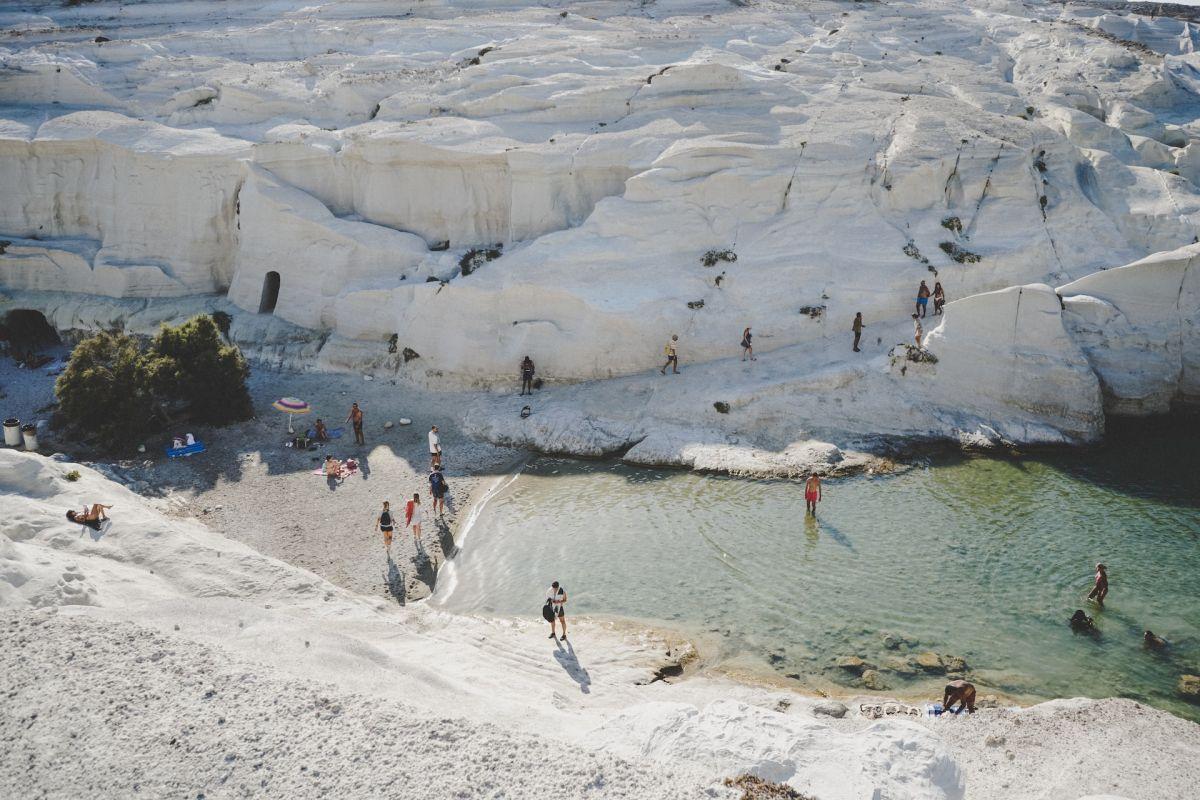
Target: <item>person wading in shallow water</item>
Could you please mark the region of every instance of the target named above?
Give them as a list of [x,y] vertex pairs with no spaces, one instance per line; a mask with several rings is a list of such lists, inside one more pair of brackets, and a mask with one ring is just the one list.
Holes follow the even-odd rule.
[[975,712],[976,689],[973,684],[961,679],[950,681],[945,687],[942,705],[944,711],[950,713],[954,704],[959,703],[959,711],[966,709],[970,714]]
[[1096,572],[1093,587],[1086,598],[1095,602],[1102,608],[1109,589],[1106,567],[1103,563],[1096,563]]
[[363,429],[363,419],[364,415],[357,402],[354,402],[345,422],[352,422],[356,444],[360,445],[365,444]]
[[861,312],[857,312],[852,325],[852,330],[854,335],[853,346],[853,352],[861,352],[859,347],[862,331],[864,325]]
[[813,472],[806,481],[805,488],[806,513],[811,514],[815,516],[817,504],[822,499],[822,491],[821,482],[817,474]]
[[561,587],[558,581],[554,581],[547,593],[547,600],[551,607],[552,615],[550,619],[551,631],[549,638],[555,639],[555,619],[561,624],[563,641],[567,639],[567,629],[565,615],[565,604],[567,600],[565,589]]
[[672,335],[671,340],[665,345],[664,350],[667,360],[659,372],[665,375],[668,366],[672,366],[674,374],[679,374],[678,365],[678,356],[676,346],[678,339],[678,335]]

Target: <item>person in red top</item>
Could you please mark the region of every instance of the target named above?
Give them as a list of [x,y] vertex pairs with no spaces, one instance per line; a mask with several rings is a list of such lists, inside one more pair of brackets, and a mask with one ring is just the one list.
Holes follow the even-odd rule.
[[820,479],[816,473],[812,473],[805,483],[805,490],[806,512],[815,515],[817,502],[821,500],[822,492]]

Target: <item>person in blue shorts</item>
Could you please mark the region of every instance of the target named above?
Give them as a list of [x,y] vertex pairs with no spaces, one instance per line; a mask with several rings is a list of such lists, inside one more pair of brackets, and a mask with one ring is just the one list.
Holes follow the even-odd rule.
[[916,300],[916,312],[922,318],[926,316],[927,312],[928,302],[932,293],[923,279],[920,283]]

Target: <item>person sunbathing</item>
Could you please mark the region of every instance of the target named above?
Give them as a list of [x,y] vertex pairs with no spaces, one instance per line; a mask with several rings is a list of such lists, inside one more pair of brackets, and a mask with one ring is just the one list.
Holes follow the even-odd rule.
[[113,506],[96,503],[90,506],[85,505],[81,511],[69,510],[66,513],[66,518],[71,521],[83,524],[88,524],[98,528],[99,523],[109,519],[105,512]]
[[340,477],[342,472],[343,464],[337,459],[331,455],[326,457],[324,463],[324,474],[327,476],[335,476]]
[[325,424],[319,417],[315,424],[315,437],[317,441],[324,442],[329,441],[329,434]]

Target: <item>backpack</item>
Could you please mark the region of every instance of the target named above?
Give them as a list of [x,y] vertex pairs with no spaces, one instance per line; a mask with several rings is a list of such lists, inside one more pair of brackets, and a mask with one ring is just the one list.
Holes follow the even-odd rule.
[[670,343],[669,343],[664,346],[664,355],[668,355],[667,356],[671,355],[671,349],[672,347]]
[[434,472],[430,474],[430,481],[431,489],[435,492],[441,491],[445,489],[446,483],[443,475],[439,472]]
[[381,527],[392,527],[393,523],[390,511],[382,511],[380,518],[380,523]]

